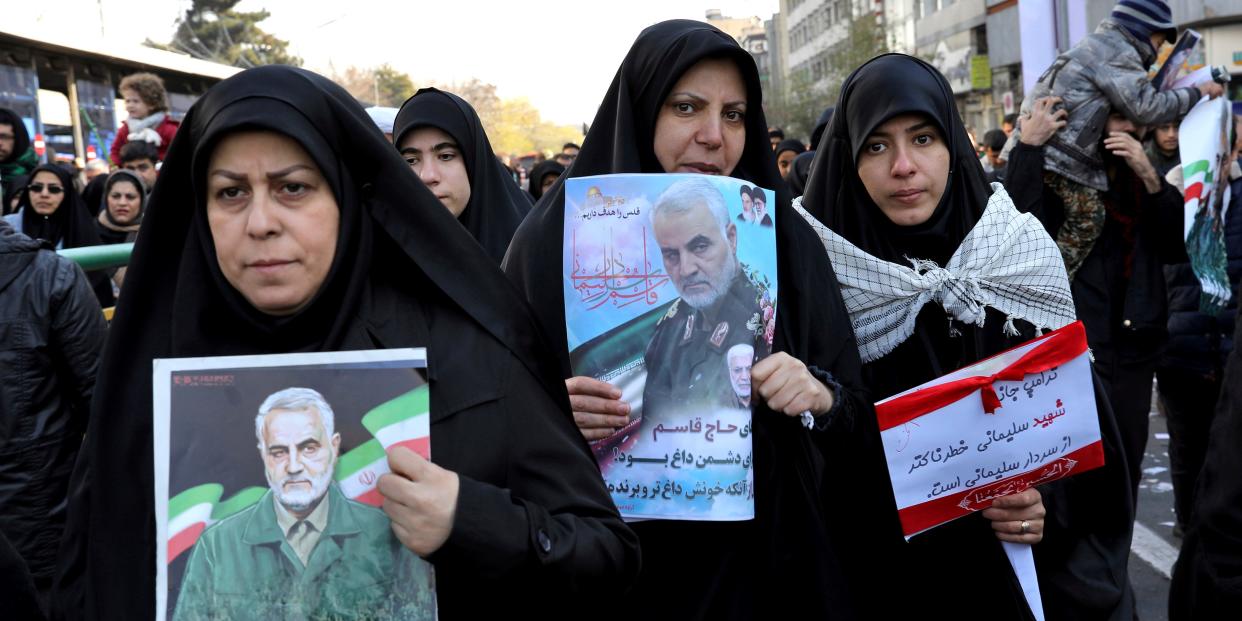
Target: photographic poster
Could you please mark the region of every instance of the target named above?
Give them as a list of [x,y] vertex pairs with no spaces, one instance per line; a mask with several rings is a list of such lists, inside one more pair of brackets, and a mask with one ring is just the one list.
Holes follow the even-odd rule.
[[1153,79],[1153,84],[1158,90],[1165,91],[1176,87],[1175,83],[1185,73],[1194,68],[1189,66],[1191,56],[1201,39],[1201,35],[1193,29],[1185,29],[1168,50],[1167,56],[1162,54],[1163,58],[1158,58],[1160,65]]
[[1021,492],[1027,488],[1102,466],[1104,457],[1085,331],[1080,320],[1000,354],[875,404],[885,455],[904,534],[909,538],[939,525],[991,506],[992,499]]
[[430,413],[424,349],[168,359],[154,361],[154,443],[157,550],[156,616],[158,620],[241,619],[390,619],[432,621],[438,616],[432,566],[404,547],[393,534],[376,486],[380,476],[388,472],[387,451],[402,445],[430,459]]
[[624,518],[724,521],[754,518],[752,460],[750,371],[754,362],[770,353],[775,323],[777,275],[774,192],[734,178],[691,174],[619,174],[567,179],[563,256],[567,335],[573,372],[616,385],[631,408],[628,424],[592,446],[612,498]]

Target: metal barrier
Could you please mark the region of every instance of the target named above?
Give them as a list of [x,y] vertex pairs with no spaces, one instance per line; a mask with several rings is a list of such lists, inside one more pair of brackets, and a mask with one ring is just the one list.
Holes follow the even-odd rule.
[[[132,243],[92,246],[58,250],[58,254],[76,262],[85,271],[91,271],[126,266],[130,260],[134,244]],[[105,320],[110,322],[114,316],[115,306],[103,309]]]
[[128,265],[134,244],[132,243],[92,246],[58,250],[59,254],[76,262],[84,271],[88,271],[113,268]]

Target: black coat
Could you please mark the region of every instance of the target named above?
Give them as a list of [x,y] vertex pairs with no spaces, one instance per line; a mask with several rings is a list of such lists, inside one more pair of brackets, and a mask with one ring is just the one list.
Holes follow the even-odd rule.
[[[1242,467],[1242,451],[1237,450],[1242,441],[1242,349],[1234,349],[1225,367],[1221,393],[1211,430],[1209,443],[1196,494],[1197,504],[1173,572],[1169,598],[1169,620],[1174,621],[1196,621],[1204,619],[1234,619],[1242,607],[1242,477],[1237,476]],[[1242,338],[1242,322],[1238,322],[1233,337],[1235,341]],[[1234,294],[1242,296],[1242,286]]]
[[[1233,296],[1224,309],[1216,314],[1210,314],[1200,311],[1201,286],[1188,261],[1165,266],[1164,271],[1168,288],[1169,312],[1168,327],[1169,339],[1161,365],[1207,376],[1219,376],[1234,345],[1232,335],[1238,307],[1237,295]],[[1242,178],[1231,182],[1231,204],[1225,215],[1224,231],[1230,288],[1234,290],[1242,279]]]
[[28,563],[30,572],[37,581],[51,580],[57,547],[65,519],[65,499],[70,474],[81,442],[106,329],[101,310],[81,269],[0,221],[0,528]]
[[[1102,233],[1072,282],[1072,291],[1079,318],[1084,322],[1090,346],[1094,348],[1116,346],[1121,340],[1137,341],[1149,353],[1158,352],[1165,342],[1169,310],[1163,265],[1188,261],[1182,236],[1183,200],[1179,192],[1162,179],[1158,193],[1149,194],[1129,168],[1118,165],[1108,191],[1101,196],[1107,205],[1136,206],[1132,227],[1128,232],[1118,219],[1109,216]],[[1043,149],[1020,144],[1011,153],[1007,167],[1009,176],[1006,187],[1020,211],[1032,213],[1041,221],[1054,239],[1064,220],[1064,206],[1056,195],[1043,184]]]

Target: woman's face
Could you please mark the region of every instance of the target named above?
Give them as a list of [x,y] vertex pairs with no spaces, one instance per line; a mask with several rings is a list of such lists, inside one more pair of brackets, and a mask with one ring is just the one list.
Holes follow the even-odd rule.
[[923,115],[905,114],[893,118],[878,127],[866,140],[857,159],[858,174],[870,197],[889,220],[898,225],[911,226],[926,222],[934,213],[947,184],[951,159],[947,145],[935,123]]
[[31,206],[40,215],[48,216],[56,212],[63,201],[66,189],[58,176],[48,171],[39,171],[32,179],[28,187]]
[[555,183],[559,176],[558,174],[554,173],[544,174],[541,184],[541,194],[546,193]]
[[708,59],[699,62],[684,73],[669,93],[658,114],[655,127],[654,148],[657,159],[665,172],[675,172],[729,175],[739,162],[746,142],[745,118],[747,110],[747,94],[744,81],[735,63],[728,59]]
[[139,215],[141,191],[131,180],[121,180],[113,183],[107,196],[107,207],[114,221],[123,225],[129,224]]
[[207,215],[220,269],[229,283],[255,308],[272,316],[290,315],[305,307],[323,285],[334,258],[341,216],[333,192],[310,155],[296,142],[284,135],[266,131],[247,131],[230,135],[222,139],[212,154],[207,173]]
[[399,151],[415,173],[427,187],[455,217],[460,216],[468,205],[471,194],[470,179],[460,147],[451,135],[436,127],[425,126],[408,131],[399,144]]
[[783,179],[787,178],[792,167],[792,164],[798,153],[792,150],[786,150],[779,153],[777,157],[777,161],[779,172],[782,178]]
[[151,114],[151,109],[144,101],[136,91],[132,89],[123,89],[122,93],[126,110],[129,116],[136,119],[145,118]]

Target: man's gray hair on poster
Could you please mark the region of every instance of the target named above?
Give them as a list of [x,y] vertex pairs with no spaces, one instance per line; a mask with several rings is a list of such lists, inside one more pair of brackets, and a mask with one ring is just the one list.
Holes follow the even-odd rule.
[[273,410],[279,409],[283,410],[304,411],[313,406],[319,412],[325,431],[325,437],[331,439],[334,433],[334,413],[331,407],[320,393],[312,389],[296,387],[291,387],[279,391],[268,396],[259,408],[255,421],[255,431],[260,451],[266,450],[263,431],[265,417]]

